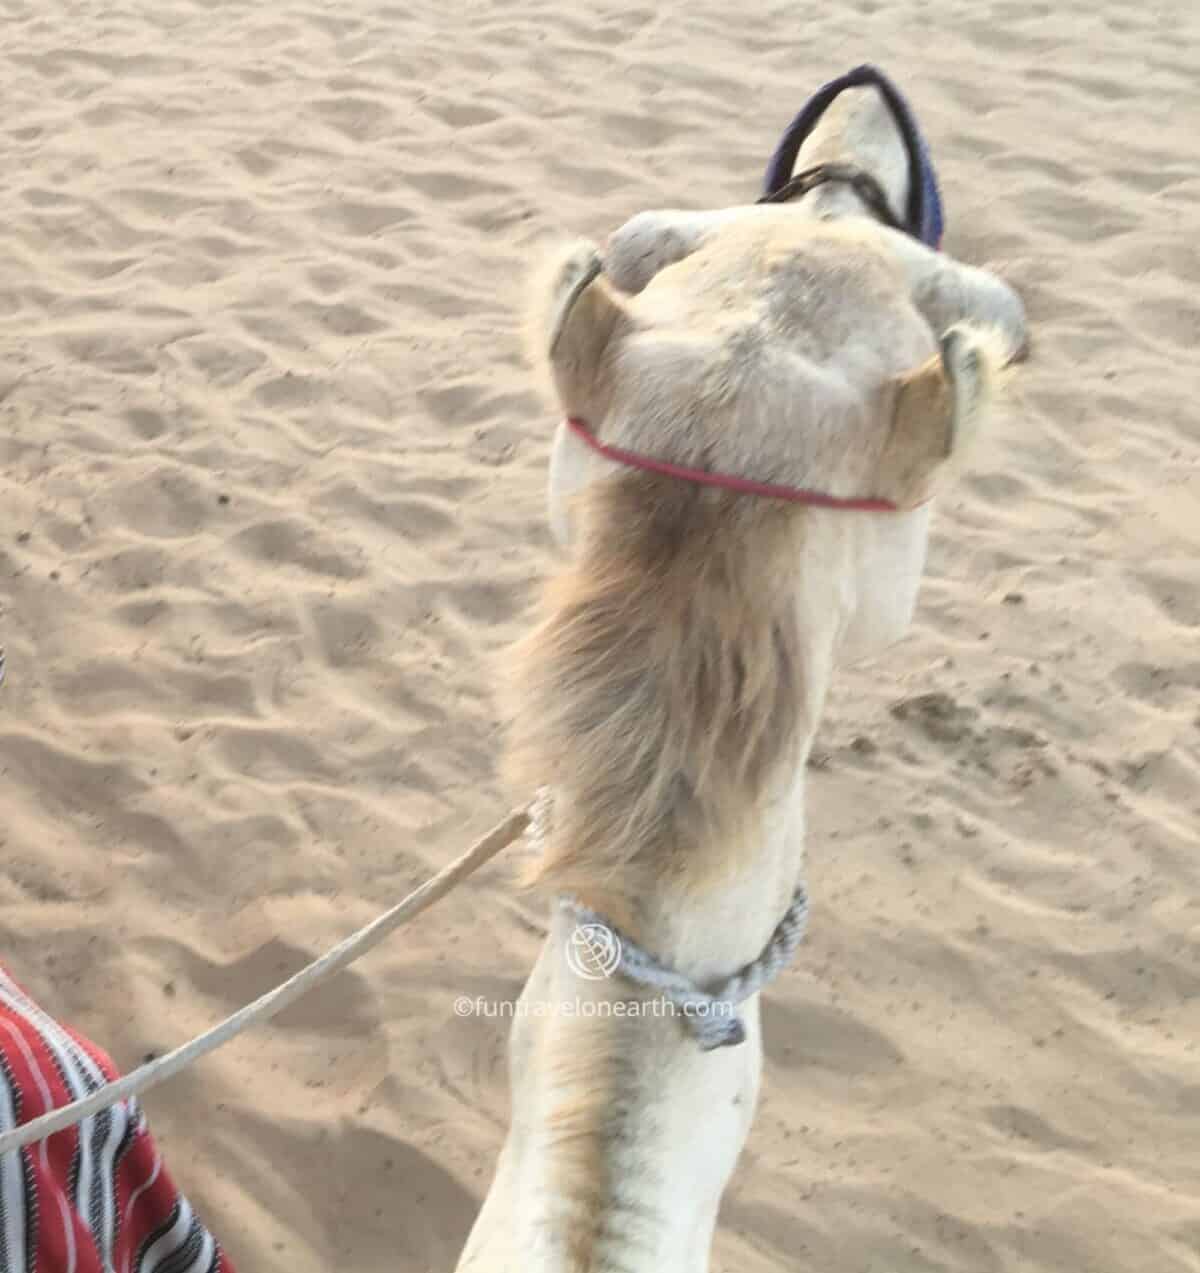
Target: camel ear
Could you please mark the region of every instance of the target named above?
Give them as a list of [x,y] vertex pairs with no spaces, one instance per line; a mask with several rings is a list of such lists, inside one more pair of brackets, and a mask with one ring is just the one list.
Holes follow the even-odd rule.
[[880,491],[902,507],[912,507],[931,497],[939,470],[952,458],[960,460],[978,429],[991,397],[995,361],[989,340],[966,326],[952,327],[941,340],[939,352],[921,366],[897,379],[892,426],[880,463]]
[[594,244],[579,242],[552,258],[540,275],[534,313],[535,355],[548,363],[558,396],[566,413],[596,423],[606,410],[609,393],[607,371],[609,348],[628,325],[629,317],[617,293],[605,278],[600,255]]

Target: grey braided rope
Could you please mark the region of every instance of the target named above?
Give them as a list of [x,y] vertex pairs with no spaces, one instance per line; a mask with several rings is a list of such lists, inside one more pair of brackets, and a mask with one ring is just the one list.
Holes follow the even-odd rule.
[[791,961],[808,925],[808,896],[802,884],[796,889],[791,903],[760,955],[731,976],[718,990],[708,993],[687,977],[665,966],[613,927],[602,916],[570,898],[560,898],[560,903],[579,923],[601,925],[614,935],[619,943],[619,956],[613,971],[632,983],[659,993],[678,1008],[685,1024],[704,1052],[745,1042],[745,1025],[735,1008],[774,980]]
[[[704,1051],[744,1043],[746,1026],[734,1008],[772,982],[790,963],[808,925],[808,897],[802,882],[797,888],[789,906],[759,956],[735,973],[715,992],[706,992],[689,978],[665,966],[609,923],[604,917],[568,897],[559,897],[559,905],[574,917],[577,926],[598,925],[617,938],[618,960],[608,973],[621,975],[628,981],[661,994],[678,1009],[687,1027]],[[543,851],[553,823],[553,797],[550,787],[539,787],[529,811],[528,841],[533,851]]]

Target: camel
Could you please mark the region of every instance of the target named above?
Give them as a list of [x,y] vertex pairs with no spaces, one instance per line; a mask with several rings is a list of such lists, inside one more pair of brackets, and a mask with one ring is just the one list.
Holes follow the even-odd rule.
[[[1000,279],[957,263],[877,219],[857,187],[829,180],[795,202],[704,212],[644,212],[614,234],[604,251],[586,242],[557,252],[541,275],[530,330],[563,412],[550,470],[550,519],[568,560],[546,589],[538,622],[514,655],[508,768],[513,783],[543,785],[549,794],[530,876],[551,901],[548,935],[519,1001],[510,1040],[511,1124],[490,1189],[457,1267],[467,1273],[705,1273],[720,1203],[754,1117],[762,1059],[758,993],[738,1005],[736,1027],[699,1025],[668,1009],[676,1001],[618,967],[606,977],[582,967],[571,942],[582,916],[600,920],[666,977],[709,992],[774,950],[803,900],[805,766],[834,668],[888,647],[909,627],[924,564],[932,499],[956,471],[987,414],[1001,372],[1026,346],[1021,303]],[[870,85],[843,94],[800,149],[797,164],[828,154],[870,164],[888,200],[902,205],[909,168],[895,157],[894,122]]]

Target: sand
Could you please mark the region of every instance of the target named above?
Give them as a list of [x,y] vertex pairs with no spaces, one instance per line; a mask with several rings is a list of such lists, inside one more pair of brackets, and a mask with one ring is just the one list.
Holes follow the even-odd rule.
[[[746,202],[780,130],[818,84],[864,59],[890,70],[910,94],[940,163],[953,255],[999,266],[1027,296],[1036,350],[968,476],[941,505],[916,627],[888,657],[839,677],[810,775],[812,932],[797,966],[766,997],[767,1074],[758,1119],[723,1210],[714,1271],[1192,1273],[1200,1269],[1200,410],[1200,179],[1195,172],[1200,18],[1191,4],[836,4],[502,0],[87,3],[0,0],[0,634],[10,665],[0,697],[0,957],[35,994],[130,1066],[204,1028],[374,915],[454,855],[522,795],[498,787],[494,658],[522,629],[533,587],[554,565],[541,499],[553,417],[520,359],[522,279],[538,242],[566,232],[602,236],[640,208]],[[454,1017],[455,996],[515,997],[544,931],[542,912],[497,864],[331,986],[146,1100],[173,1170],[244,1270],[420,1273],[451,1268],[489,1178],[506,1119],[503,1021]]]

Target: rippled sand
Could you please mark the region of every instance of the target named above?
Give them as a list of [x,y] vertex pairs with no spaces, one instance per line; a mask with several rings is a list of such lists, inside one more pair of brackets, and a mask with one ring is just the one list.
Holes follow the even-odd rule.
[[[954,255],[999,265],[1026,293],[1037,345],[1003,420],[941,512],[917,628],[888,659],[840,677],[812,771],[812,934],[797,968],[767,996],[768,1073],[759,1118],[724,1208],[714,1271],[1192,1273],[1200,1269],[1200,574],[1200,254],[1195,130],[1200,18],[1192,5],[956,3],[566,5],[533,0],[65,4],[65,0],[0,0],[0,633],[10,664],[0,703],[0,957],[40,997],[131,1065],[201,1029],[365,921],[457,852],[516,798],[496,785],[492,656],[519,632],[532,586],[552,564],[541,499],[552,419],[520,361],[521,274],[547,234],[604,233],[644,206],[716,206],[750,199],[777,133],[821,81],[865,59],[886,67],[910,93],[940,164]],[[338,981],[146,1102],[176,1173],[244,1270],[430,1273],[451,1266],[491,1172],[505,1122],[504,1021],[455,1018],[454,996],[514,997],[538,946],[542,914],[496,866]]]

